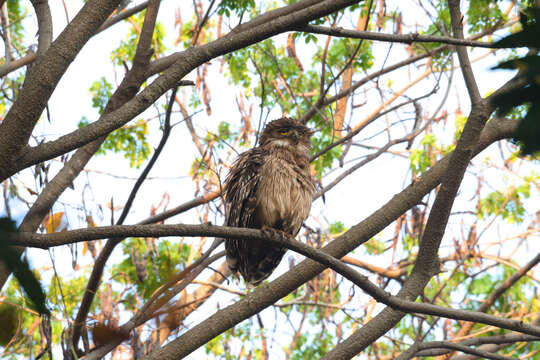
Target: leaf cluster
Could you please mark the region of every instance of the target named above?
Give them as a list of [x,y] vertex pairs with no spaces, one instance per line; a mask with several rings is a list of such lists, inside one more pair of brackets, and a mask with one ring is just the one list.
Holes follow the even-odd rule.
[[505,114],[514,108],[523,104],[527,104],[529,106],[526,114],[521,121],[514,137],[515,141],[520,144],[523,155],[531,155],[540,150],[540,56],[536,54],[540,48],[540,9],[536,8],[527,8],[521,15],[522,30],[514,34],[509,35],[496,43],[503,47],[527,47],[535,50],[531,53],[522,57],[504,62],[495,67],[495,69],[511,69],[518,70],[517,80],[522,81],[524,85],[505,93],[497,95],[494,99],[494,103],[498,106],[501,113]]

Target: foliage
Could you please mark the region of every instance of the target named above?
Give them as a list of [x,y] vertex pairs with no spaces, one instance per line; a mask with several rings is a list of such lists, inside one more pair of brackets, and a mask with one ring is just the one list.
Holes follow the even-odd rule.
[[20,258],[17,253],[10,244],[9,238],[16,232],[16,226],[14,221],[8,218],[2,217],[0,220],[0,260],[13,274],[17,279],[26,294],[31,301],[34,308],[41,314],[49,315],[50,313],[45,303],[45,295],[38,280],[30,268],[26,260]]
[[[519,71],[516,80],[521,80],[525,84],[507,93],[501,94],[494,99],[495,103],[499,106],[501,113],[506,114],[513,108],[525,103],[529,105],[526,115],[522,119],[514,137],[515,141],[521,144],[522,153],[528,155],[540,151],[540,105],[540,67],[540,55],[527,55],[522,57],[504,62],[498,65],[495,69],[515,69]],[[509,35],[498,42],[498,46],[519,47],[527,47],[536,49],[540,48],[540,39],[538,35],[540,32],[540,9],[530,8],[525,10],[521,15],[521,21],[523,28],[520,32]]]
[[[149,156],[151,152],[151,148],[147,141],[148,125],[145,120],[140,119],[132,125],[128,125],[114,131],[108,135],[97,154],[106,154],[108,150],[118,153],[123,153],[124,157],[130,160],[130,166],[139,168]],[[90,89],[92,96],[92,106],[98,110],[101,115],[111,95],[112,86],[104,77],[98,81],[94,82]],[[88,125],[90,121],[84,116],[79,122],[78,127],[80,128]]]

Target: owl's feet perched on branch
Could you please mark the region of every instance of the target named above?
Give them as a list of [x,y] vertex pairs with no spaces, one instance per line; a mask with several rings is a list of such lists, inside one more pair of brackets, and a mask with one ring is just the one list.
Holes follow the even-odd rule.
[[262,226],[261,230],[264,234],[274,238],[277,237],[281,239],[292,240],[294,239],[291,234],[288,233],[281,230],[277,229],[267,226]]

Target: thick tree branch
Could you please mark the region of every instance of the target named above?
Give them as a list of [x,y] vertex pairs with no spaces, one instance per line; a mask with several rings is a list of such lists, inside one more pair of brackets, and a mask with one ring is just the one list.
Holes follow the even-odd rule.
[[[325,267],[316,262],[310,260],[306,260],[269,284],[263,285],[243,299],[225,309],[221,310],[190,330],[174,341],[174,346],[183,349],[178,352],[178,357],[186,355],[229,328],[269,306],[321,272]],[[437,186],[448,165],[448,157],[437,163],[413,183],[363,221],[324,247],[325,252],[337,258],[342,257],[375,235],[404,213],[408,209],[419,202],[429,192]],[[512,136],[517,124],[513,122],[497,118],[490,122],[484,129],[474,152],[476,154],[495,141]],[[394,314],[384,315],[388,320],[394,321]],[[371,321],[370,326],[373,330],[380,331]],[[399,321],[400,316],[395,321]]]
[[[293,27],[327,15],[358,2],[354,0],[320,0],[311,6],[312,1],[303,0],[294,4],[299,10],[276,18],[271,21],[254,26],[248,26],[247,30],[232,32],[228,35],[203,45],[189,48],[178,55],[174,64],[169,67],[162,74],[135,97],[120,108],[111,113],[105,114],[98,120],[84,127],[53,141],[44,143],[35,147],[27,148],[22,156],[18,158],[16,168],[11,164],[7,170],[0,172],[0,181],[19,170],[29,166],[55,157],[77,148],[120,127],[145,110],[169,89],[177,85],[180,80],[192,70],[198,66],[214,58],[255,43],[289,30]],[[305,4],[310,4],[302,9]]]
[[540,337],[540,327],[525,324],[521,321],[505,319],[479,312],[452,309],[430,304],[415,302],[391,295],[374,284],[365,276],[361,274],[341,261],[326,253],[296,240],[282,237],[277,233],[268,233],[264,231],[253,229],[206,225],[190,225],[186,224],[170,225],[158,224],[160,225],[124,225],[89,228],[49,234],[22,233],[18,235],[28,243],[57,243],[68,240],[83,241],[95,240],[106,237],[152,237],[175,236],[208,236],[239,239],[248,241],[257,240],[262,240],[270,242],[276,246],[282,246],[299,253],[322,264],[336,271],[360,287],[378,301],[399,310],[441,316],[459,320],[470,320],[521,332]]
[[[453,204],[467,167],[486,122],[492,112],[490,108],[483,103],[482,99],[474,99],[468,120],[453,152],[449,157],[449,165],[441,179],[441,184],[428,218],[424,232],[420,240],[418,255],[413,269],[410,275],[396,297],[412,301],[420,295],[428,282],[440,269],[438,250],[443,237],[450,213]],[[377,331],[370,328],[369,323],[338,345],[324,357],[326,358],[352,358],[380,336],[394,326],[405,314],[394,309],[387,308],[370,322],[379,325]]]
[[27,146],[28,140],[51,95],[67,68],[98,27],[102,24],[118,4],[120,0],[94,0],[86,3],[74,19],[69,24],[43,55],[39,56],[39,61],[31,67],[27,73],[23,87],[17,99],[0,125],[0,151],[3,155],[0,159],[0,182],[17,171],[18,171],[15,159],[22,149]]

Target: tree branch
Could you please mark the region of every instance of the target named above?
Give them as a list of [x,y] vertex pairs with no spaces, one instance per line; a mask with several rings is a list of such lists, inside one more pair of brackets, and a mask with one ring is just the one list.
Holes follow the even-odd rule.
[[470,40],[460,39],[449,37],[426,35],[421,35],[417,33],[403,34],[390,34],[366,31],[346,29],[339,27],[333,28],[316,25],[308,25],[310,24],[296,28],[295,31],[319,34],[337,37],[341,37],[389,42],[396,42],[408,44],[417,43],[439,43],[451,45],[490,48],[502,48],[495,43],[482,42]]
[[[480,94],[468,56],[466,47],[457,47],[456,51],[458,55],[460,66],[470,98],[472,106],[482,101],[482,98]],[[464,38],[462,21],[460,9],[460,0],[447,0],[451,18],[451,24],[454,35],[455,38],[460,39]]]
[[[469,162],[473,155],[473,150],[477,145],[477,141],[492,110],[480,100],[473,101],[473,105],[463,131],[455,149],[449,157],[447,170],[441,178],[441,184],[430,212],[425,229],[419,243],[419,252],[412,271],[410,275],[396,297],[412,301],[420,295],[430,279],[440,270],[438,251],[455,198]],[[357,331],[327,354],[324,358],[350,358],[356,355],[380,336],[393,327],[405,314],[395,309],[387,308],[369,323]],[[370,323],[378,325],[376,331],[370,327]],[[461,47],[457,49],[465,50]]]
[[89,228],[49,234],[22,233],[15,236],[22,238],[26,245],[44,243],[62,244],[83,241],[95,240],[106,237],[153,237],[176,236],[208,236],[239,239],[248,241],[259,240],[267,241],[276,246],[282,246],[299,253],[329,267],[342,275],[360,287],[378,301],[398,310],[441,316],[459,320],[470,320],[487,324],[536,336],[540,336],[540,327],[529,325],[517,320],[503,319],[480,312],[452,309],[430,304],[415,302],[391,295],[370,282],[368,278],[334,257],[320,250],[290,238],[285,238],[277,233],[271,233],[254,229],[207,225],[190,225],[186,224],[170,225],[158,224],[160,225],[124,225]]
[[47,51],[50,46],[52,41],[53,31],[52,17],[48,3],[48,0],[32,0],[31,2],[35,10],[38,21],[38,34],[39,32],[38,49],[37,54],[41,55]]
[[415,356],[418,356],[417,353],[419,349],[424,349],[443,348],[461,351],[462,352],[482,357],[486,359],[499,360],[516,360],[513,358],[500,355],[490,352],[482,350],[476,349],[460,344],[453,343],[448,341],[434,341],[427,343],[421,343],[418,347],[414,348],[412,352],[406,352],[397,357],[396,360],[407,360]]
[[[331,97],[327,98],[321,97],[300,119],[304,124],[315,115],[320,109],[333,103],[344,97],[348,96],[356,90],[368,82],[384,74],[388,73],[404,66],[437,54],[449,48],[449,45],[443,45],[434,49],[428,50],[422,54],[416,55],[380,70],[367,76],[363,79],[357,81],[348,88],[343,90]],[[471,37],[471,40],[477,39],[492,33],[502,25],[498,24],[493,27],[484,31],[481,33]],[[167,63],[166,59],[160,59],[160,62],[156,61],[151,64],[152,71],[156,71],[162,67]],[[515,22],[511,22],[506,25],[514,23]]]
[[[225,309],[218,312],[200,324],[189,330],[174,342],[178,345],[182,345],[182,353],[187,354],[229,328],[269,306],[324,270],[324,266],[310,260],[305,260],[289,272],[278,278],[268,285],[263,285],[243,299]],[[341,258],[354,249],[378,233],[408,209],[419,202],[429,192],[437,186],[448,165],[448,156],[438,162],[413,183],[363,221],[327,245],[323,250],[334,257]],[[476,154],[495,141],[512,136],[517,124],[500,118],[496,118],[484,128],[474,152]],[[387,319],[393,320],[393,315],[385,315]],[[375,331],[374,323],[368,326]],[[28,237],[35,236],[29,233]]]
[[[485,336],[468,339],[458,342],[457,344],[465,346],[470,346],[490,344],[506,344],[510,345],[517,342],[527,342],[540,341],[540,338],[535,336],[519,334],[504,334],[506,335]],[[446,354],[451,352],[445,349],[440,349],[433,344],[438,342],[428,342],[424,343],[420,343],[414,356],[422,357],[429,356],[437,356]],[[485,351],[481,347],[477,350]],[[494,351],[488,351],[491,353]]]
[[40,56],[40,61],[28,70],[24,84],[17,99],[0,125],[0,152],[4,155],[0,159],[0,177],[1,181],[16,172],[16,158],[27,144],[33,129],[44,109],[57,84],[70,64],[98,27],[104,22],[107,17],[116,7],[120,0],[97,0],[86,3],[74,19],[68,24],[64,30],[44,54]]
[[[167,90],[177,85],[180,80],[196,67],[214,58],[255,43],[289,30],[293,27],[327,15],[358,2],[354,0],[320,0],[315,4],[253,27],[249,26],[247,30],[232,32],[225,36],[203,45],[195,47],[191,47],[177,55],[173,64],[133,99],[129,101],[119,109],[104,115],[98,120],[82,128],[63,136],[56,140],[44,143],[34,147],[25,149],[24,154],[17,159],[16,170],[12,164],[0,173],[0,181],[19,170],[62,154],[77,148],[120,127],[142,112],[158,99]],[[313,2],[313,0],[304,0],[294,4],[295,7],[307,3]]]
[[[295,267],[269,284],[264,284],[244,298],[229,307],[218,312],[191,329],[174,341],[175,345],[183,350],[178,353],[187,355],[219,334],[264,309],[314,277],[326,268],[312,260],[306,260]],[[367,218],[325,246],[322,250],[337,258],[341,258],[371,238],[404,213],[407,209],[420,202],[425,195],[437,186],[448,165],[448,156],[437,163],[407,188],[397,194],[387,203]],[[475,155],[493,142],[504,137],[510,137],[517,127],[516,122],[494,119],[485,128],[475,149]],[[371,322],[366,333],[367,337],[371,331],[379,333],[380,328]],[[393,322],[393,316],[384,314],[385,319]]]
[[[124,104],[134,96],[145,80],[145,73],[153,52],[151,47],[154,30],[161,0],[150,0],[145,16],[132,67],[115,93],[116,96],[112,96],[105,109],[104,113],[113,111]],[[75,319],[71,339],[71,344],[76,347],[83,327],[101,279],[104,267],[114,248],[122,240],[116,239],[109,239],[100,254],[94,265]],[[155,163],[167,141],[170,133],[170,120],[172,105],[167,110],[165,125],[165,129],[157,149],[134,185],[117,224],[121,224],[127,215],[139,188]],[[99,148],[105,138],[104,136],[93,142],[95,151]],[[175,88],[172,93],[177,93]]]
[[[121,21],[126,19],[131,16],[145,9],[148,5],[149,1],[146,1],[142,3],[129,9],[124,10],[117,15],[109,18],[100,26],[92,36],[104,31],[114,25]],[[35,61],[37,55],[33,52],[29,52],[24,56],[16,60],[12,61],[7,64],[0,66],[0,78],[18,69]],[[51,25],[51,38],[52,36],[52,23]],[[41,35],[41,29],[40,32]]]
[[96,33],[97,34],[105,30],[121,21],[126,19],[139,12],[147,8],[150,2],[151,1],[145,1],[140,4],[128,9],[125,9],[116,15],[107,19],[97,30]]

